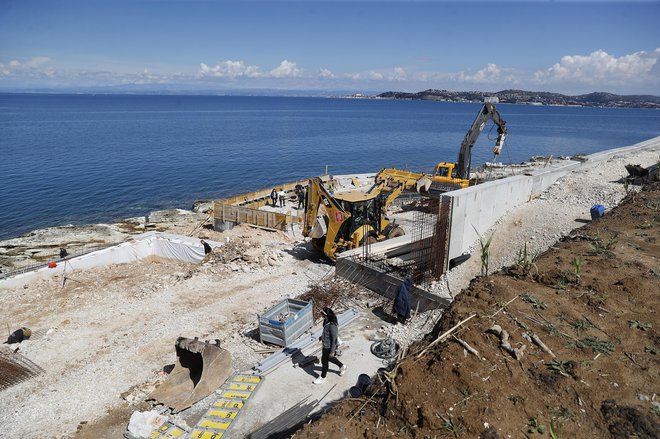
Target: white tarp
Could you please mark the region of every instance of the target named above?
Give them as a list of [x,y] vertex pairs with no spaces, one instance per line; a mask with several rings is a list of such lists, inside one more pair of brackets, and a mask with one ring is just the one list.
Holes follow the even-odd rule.
[[[47,279],[74,270],[84,270],[100,266],[134,262],[147,257],[155,256],[190,263],[200,263],[205,255],[201,239],[159,232],[148,232],[134,237],[129,240],[117,245],[59,262],[55,268],[46,267],[0,280],[0,288],[10,288],[19,287],[37,280]],[[208,244],[213,248],[221,246],[221,243],[207,240]]]

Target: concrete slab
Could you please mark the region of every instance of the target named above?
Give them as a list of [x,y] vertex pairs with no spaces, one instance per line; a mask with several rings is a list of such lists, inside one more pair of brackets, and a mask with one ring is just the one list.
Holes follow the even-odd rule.
[[[232,439],[244,438],[308,396],[308,402],[321,399],[332,387],[332,390],[314,411],[322,410],[331,403],[347,395],[350,388],[356,385],[359,374],[375,375],[379,368],[386,366],[382,360],[371,354],[370,348],[374,341],[385,339],[383,333],[377,331],[383,326],[392,326],[367,310],[360,310],[360,316],[340,331],[340,337],[344,343],[339,360],[348,367],[344,376],[339,376],[337,367],[331,363],[326,382],[321,385],[316,385],[311,382],[322,372],[320,363],[304,368],[293,367],[291,362],[284,363],[266,375],[263,383],[229,433],[226,437]],[[304,350],[303,354],[320,356],[321,345],[320,342]],[[315,325],[314,330],[320,327]]]

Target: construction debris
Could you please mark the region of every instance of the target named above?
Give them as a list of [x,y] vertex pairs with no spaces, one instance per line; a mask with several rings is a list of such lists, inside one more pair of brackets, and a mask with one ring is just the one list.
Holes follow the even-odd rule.
[[23,327],[14,331],[9,335],[7,341],[4,343],[10,344],[19,343],[26,339],[30,339],[32,332],[29,328]]
[[130,435],[129,437],[140,438],[147,438],[151,436],[152,431],[157,429],[167,421],[167,417],[160,415],[157,411],[154,410],[145,412],[136,411],[132,413],[127,430]]
[[498,325],[494,325],[485,332],[492,333],[496,335],[500,338],[500,347],[507,352],[517,360],[520,360],[527,345],[523,345],[519,348],[513,348],[509,342],[509,333]]
[[42,368],[34,363],[29,359],[18,353],[0,349],[0,390],[4,389],[19,383],[44,372]]
[[233,372],[231,365],[231,354],[226,350],[219,347],[219,339],[214,345],[207,342],[200,342],[197,338],[193,339],[181,337],[176,342],[177,362],[168,379],[155,390],[148,398],[159,402],[171,408],[176,413],[189,407],[196,402],[209,395],[219,387]]

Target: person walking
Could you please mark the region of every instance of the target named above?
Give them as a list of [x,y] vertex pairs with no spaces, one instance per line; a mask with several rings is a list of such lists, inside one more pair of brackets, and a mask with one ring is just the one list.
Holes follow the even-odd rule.
[[320,340],[322,343],[322,356],[321,360],[322,366],[322,371],[320,376],[313,381],[314,384],[323,384],[325,381],[329,366],[329,362],[331,362],[339,367],[339,375],[342,376],[345,374],[347,367],[336,358],[336,353],[338,341],[338,324],[336,315],[332,309],[325,307],[321,312],[324,318],[323,327],[323,331]]
[[275,188],[273,188],[270,195],[272,202],[272,206],[275,207],[277,202],[278,194]]

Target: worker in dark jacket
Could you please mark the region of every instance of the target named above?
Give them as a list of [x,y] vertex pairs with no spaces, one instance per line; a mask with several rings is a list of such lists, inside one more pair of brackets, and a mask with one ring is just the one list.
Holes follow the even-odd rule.
[[411,311],[411,299],[412,279],[408,276],[400,286],[395,299],[392,312],[397,315],[397,321],[402,324],[410,317]]
[[200,241],[203,246],[205,255],[206,255],[212,252],[213,251],[211,246],[204,240],[200,240]]
[[270,195],[272,202],[272,206],[275,207],[278,199],[278,193],[275,188],[273,188]]
[[320,340],[322,343],[322,356],[321,360],[322,366],[322,372],[320,377],[313,381],[314,384],[322,384],[325,382],[330,362],[340,367],[339,374],[341,377],[346,371],[346,365],[342,364],[335,356],[338,343],[338,324],[336,315],[332,309],[326,307],[321,311],[324,318],[323,327],[323,331]]

